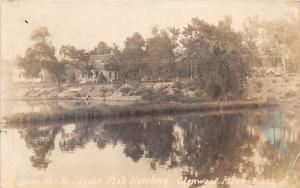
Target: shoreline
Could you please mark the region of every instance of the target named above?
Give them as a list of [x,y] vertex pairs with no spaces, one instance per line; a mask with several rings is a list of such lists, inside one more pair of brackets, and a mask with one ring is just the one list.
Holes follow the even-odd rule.
[[40,123],[61,122],[73,120],[84,120],[97,119],[114,118],[125,117],[155,115],[163,115],[180,113],[197,112],[220,112],[228,110],[238,110],[253,109],[273,107],[279,104],[278,103],[272,102],[245,101],[227,102],[221,101],[223,102],[212,102],[190,103],[137,103],[119,106],[119,105],[112,106],[98,107],[87,107],[69,110],[64,110],[60,112],[44,113],[37,112],[23,113],[18,113],[10,117],[5,117],[6,124],[10,124],[29,123],[33,124]]

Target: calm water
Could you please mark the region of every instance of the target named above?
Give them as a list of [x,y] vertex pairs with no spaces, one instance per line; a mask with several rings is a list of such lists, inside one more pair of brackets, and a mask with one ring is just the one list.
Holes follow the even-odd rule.
[[12,188],[59,187],[64,188],[95,187],[99,188],[122,187],[183,187],[210,187],[214,188],[243,187],[285,187],[300,187],[300,155],[297,160],[297,155],[300,151],[300,131],[299,117],[296,108],[287,108],[277,107],[275,108],[231,113],[203,114],[198,113],[137,118],[129,118],[109,120],[97,120],[90,122],[74,122],[63,124],[5,126],[1,135],[1,180],[3,188]]

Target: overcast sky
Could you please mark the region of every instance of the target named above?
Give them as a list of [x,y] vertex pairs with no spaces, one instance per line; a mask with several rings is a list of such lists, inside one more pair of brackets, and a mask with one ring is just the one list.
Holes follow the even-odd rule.
[[[149,36],[152,26],[157,25],[160,27],[177,26],[182,28],[190,21],[192,17],[198,17],[212,23],[216,23],[226,15],[232,15],[234,28],[238,30],[241,29],[242,22],[249,16],[258,15],[265,19],[272,19],[289,14],[297,14],[297,9],[287,6],[285,2],[265,1],[226,1],[222,0],[218,1],[141,1],[80,1],[25,1],[1,2],[1,50],[2,58],[9,59],[14,57],[18,54],[23,54],[25,50],[30,44],[29,38],[33,29],[39,26],[44,26],[48,27],[51,34],[53,43],[57,49],[63,44],[69,44],[89,50],[96,46],[99,41],[105,41],[110,45],[114,42],[123,47],[123,43],[126,37],[137,31],[141,33],[145,38]],[[27,25],[24,20],[29,20]]]

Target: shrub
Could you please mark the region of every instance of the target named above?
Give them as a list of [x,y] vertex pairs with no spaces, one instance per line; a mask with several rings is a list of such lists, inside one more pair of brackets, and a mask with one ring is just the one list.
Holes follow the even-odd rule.
[[123,94],[128,94],[131,89],[130,87],[122,87],[120,90],[120,92],[125,93]]
[[153,100],[154,96],[153,98],[153,92],[151,91],[146,91],[141,97],[142,100]]
[[260,89],[263,87],[263,83],[261,81],[257,81],[259,82],[256,82],[256,87]]
[[296,92],[294,91],[290,91],[286,93],[285,96],[285,97],[290,98],[292,98],[296,97]]

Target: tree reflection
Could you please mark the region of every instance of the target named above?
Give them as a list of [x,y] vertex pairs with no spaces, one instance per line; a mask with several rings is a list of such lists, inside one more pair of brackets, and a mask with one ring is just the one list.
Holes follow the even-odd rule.
[[76,125],[75,130],[74,130],[70,133],[66,133],[66,132],[63,128],[61,131],[61,136],[59,140],[59,146],[62,151],[73,151],[77,148],[84,148],[85,145],[89,143],[92,138],[91,137],[94,133],[94,126],[88,123],[84,122],[83,123]]
[[28,127],[30,128],[20,129],[19,131],[21,135],[22,138],[24,138],[27,147],[33,150],[34,155],[30,157],[33,166],[40,169],[44,169],[48,167],[49,163],[51,162],[49,158],[52,150],[53,150],[55,146],[54,141],[57,134],[61,128],[62,127],[52,126],[42,127],[32,126]]
[[172,150],[172,145],[174,141],[173,133],[173,129],[172,122],[167,120],[153,119],[146,119],[139,121],[134,121],[126,122],[114,125],[110,127],[114,130],[118,140],[119,141],[125,144],[124,152],[126,156],[128,156],[134,161],[138,161],[144,154],[144,156],[153,160],[152,164],[152,168],[155,169],[157,163],[161,165],[165,164],[171,154]]
[[264,117],[262,118],[261,131],[266,141],[261,147],[260,152],[261,156],[268,161],[262,165],[262,169],[263,177],[274,180],[278,181],[283,180],[287,177],[287,174],[291,172],[291,174],[295,172],[296,169],[299,175],[292,177],[298,179],[298,187],[300,182],[300,176],[299,171],[300,161],[291,167],[293,162],[298,154],[300,150],[300,141],[295,139],[296,137],[299,138],[299,133],[293,131],[290,127],[286,126],[283,122],[283,118],[284,114],[280,108],[275,108],[273,109],[269,109]]
[[[64,152],[73,152],[77,149],[83,148],[90,143],[95,143],[99,150],[105,149],[109,145],[123,145],[123,154],[133,161],[138,163],[141,158],[147,158],[151,160],[149,166],[154,170],[159,166],[165,166],[169,168],[182,168],[182,180],[191,182],[190,187],[199,187],[207,181],[215,181],[219,187],[229,187],[228,180],[232,177],[248,180],[255,178],[272,179],[276,180],[285,178],[289,167],[289,163],[292,158],[296,156],[297,148],[300,148],[300,142],[294,139],[293,142],[285,137],[279,137],[284,140],[284,147],[277,147],[277,145],[266,140],[265,132],[273,129],[271,120],[267,126],[263,114],[247,113],[227,113],[202,116],[198,114],[180,115],[168,117],[146,117],[138,119],[95,121],[81,122],[74,124],[74,128],[69,130],[64,126],[31,126],[20,129],[20,132],[26,143],[27,147],[33,149],[34,155],[30,158],[34,167],[41,168],[47,168],[50,162],[50,155],[55,146],[55,140],[56,138],[60,150]],[[262,161],[268,161],[264,163],[261,163],[255,159],[256,154],[260,156]],[[282,130],[289,131],[285,127],[279,127],[281,132]],[[298,180],[299,176],[295,175],[293,180]],[[298,162],[294,168],[299,168]],[[288,135],[287,132],[282,135]]]
[[219,186],[226,185],[226,179],[233,176],[238,177],[244,177],[248,179],[256,175],[255,168],[255,163],[250,160],[250,158],[253,154],[251,147],[257,144],[259,137],[254,135],[251,135],[247,129],[247,122],[243,114],[226,114],[222,115],[214,115],[195,119],[187,126],[184,121],[180,120],[178,121],[178,125],[182,127],[184,131],[183,141],[184,139],[184,146],[180,151],[180,165],[188,167],[183,172],[183,178],[187,180],[197,180],[195,184],[190,187],[196,187],[208,180],[216,180]]

